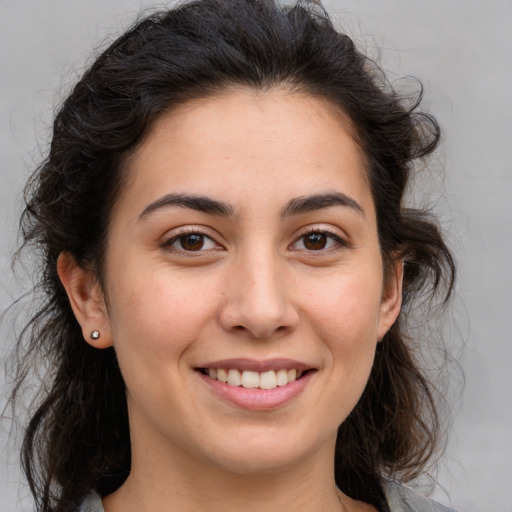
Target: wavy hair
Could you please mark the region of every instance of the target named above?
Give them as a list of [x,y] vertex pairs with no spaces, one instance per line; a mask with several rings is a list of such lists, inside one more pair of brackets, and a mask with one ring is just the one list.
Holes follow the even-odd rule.
[[407,334],[407,315],[417,301],[432,301],[442,308],[452,291],[455,271],[454,261],[435,221],[426,211],[403,207],[403,196],[417,160],[434,151],[441,133],[434,118],[417,110],[422,96],[412,102],[391,88],[377,65],[357,49],[348,35],[338,32],[317,2],[302,1],[284,8],[273,0],[195,0],[143,18],[107,48],[84,74],[56,114],[49,154],[32,175],[25,191],[25,208],[21,220],[22,249],[39,255],[39,281],[36,286],[43,299],[17,341],[18,365],[12,401],[18,399],[30,368],[44,358],[47,372],[37,406],[29,419],[22,448],[22,464],[39,511],[52,512],[72,511],[92,488],[104,496],[119,487],[130,473],[130,443],[124,382],[113,349],[97,350],[85,343],[56,270],[59,253],[70,252],[81,267],[93,269],[102,283],[103,262],[111,211],[123,182],[125,164],[161,114],[190,99],[211,96],[232,86],[261,90],[282,86],[327,99],[350,119],[356,140],[366,155],[367,169],[377,213],[378,231],[384,267],[389,272],[396,258],[404,260],[403,312],[378,346],[370,379],[359,403],[339,429],[335,460],[335,475],[338,486],[351,497],[376,504],[381,496],[380,483],[384,477],[410,479],[420,474],[436,449],[441,425],[436,406],[436,390],[417,358],[414,342]]

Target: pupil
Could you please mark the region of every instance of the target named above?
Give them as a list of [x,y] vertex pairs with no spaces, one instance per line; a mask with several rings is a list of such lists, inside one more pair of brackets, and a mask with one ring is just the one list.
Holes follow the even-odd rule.
[[319,250],[325,248],[327,242],[327,238],[325,234],[321,233],[312,233],[306,236],[305,245],[308,249],[315,250]]
[[194,251],[195,250],[200,250],[204,244],[204,240],[202,235],[196,234],[191,234],[186,236],[182,237],[181,242],[183,249]]

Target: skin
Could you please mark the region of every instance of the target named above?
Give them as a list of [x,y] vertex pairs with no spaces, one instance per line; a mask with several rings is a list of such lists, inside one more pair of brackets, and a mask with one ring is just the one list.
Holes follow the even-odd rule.
[[[144,142],[128,163],[127,180],[111,216],[103,290],[92,273],[78,267],[69,253],[60,255],[58,269],[87,342],[99,349],[114,345],[127,389],[133,459],[131,475],[120,489],[103,500],[107,512],[142,510],[276,511],[374,510],[371,506],[351,500],[337,489],[333,477],[333,455],[337,430],[361,397],[370,372],[376,347],[399,313],[401,296],[401,264],[397,265],[385,284],[374,208],[363,156],[340,112],[325,100],[276,88],[265,93],[234,89],[219,95],[187,103],[158,118]],[[253,410],[237,406],[214,393],[196,369],[213,361],[241,357],[259,361],[271,358],[290,358],[315,368],[302,392],[284,404],[269,410]],[[168,194],[185,194],[206,197],[229,205],[232,215],[220,215],[175,205],[154,205]],[[283,209],[297,198],[338,193],[354,202],[348,205],[336,204],[283,215]],[[190,250],[184,231],[206,235],[199,238],[202,250]],[[320,235],[320,243],[313,246],[305,235],[312,231]],[[99,340],[91,340],[90,333],[95,329],[102,331]]]

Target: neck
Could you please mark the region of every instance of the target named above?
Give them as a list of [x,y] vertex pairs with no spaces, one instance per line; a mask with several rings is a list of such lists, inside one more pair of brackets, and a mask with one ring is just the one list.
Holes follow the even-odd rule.
[[353,510],[353,502],[337,489],[334,480],[332,462],[332,452],[329,448],[329,454],[318,453],[304,461],[269,471],[234,471],[211,464],[206,461],[195,461],[190,456],[175,452],[157,460],[146,453],[133,453],[131,474],[119,490],[104,499],[105,512],[124,512],[139,511],[166,512],[177,510],[184,512],[202,510],[214,512],[262,512],[302,511],[306,512],[343,511]]

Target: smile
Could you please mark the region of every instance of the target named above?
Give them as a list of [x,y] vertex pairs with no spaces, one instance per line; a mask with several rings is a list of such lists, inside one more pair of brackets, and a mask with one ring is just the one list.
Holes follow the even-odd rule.
[[296,369],[280,369],[264,371],[262,372],[247,370],[216,368],[205,368],[200,371],[212,379],[234,387],[257,388],[267,390],[285,386],[293,382],[302,377],[305,371]]
[[241,408],[258,411],[269,410],[284,406],[302,393],[315,376],[318,369],[309,363],[287,358],[277,358],[262,360],[243,358],[234,358],[214,361],[205,361],[194,368],[209,391],[213,393],[221,399]]

